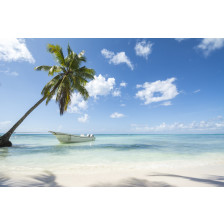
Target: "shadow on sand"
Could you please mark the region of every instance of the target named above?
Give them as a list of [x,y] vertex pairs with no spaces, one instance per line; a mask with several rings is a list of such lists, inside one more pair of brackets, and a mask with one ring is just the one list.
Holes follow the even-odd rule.
[[[29,179],[24,180],[16,181],[0,173],[0,187],[62,187],[62,185],[58,184],[56,178],[56,176],[52,173],[48,171],[45,171],[45,172],[39,175],[34,176],[30,176]],[[115,183],[99,183],[89,186],[92,187],[175,187],[175,186],[165,182],[159,181],[152,181],[145,179],[131,178],[127,178]],[[155,176],[157,177],[161,177],[180,178],[195,182],[198,182],[206,184],[209,186],[214,187],[224,187],[224,176],[217,176],[213,175],[209,176],[206,178],[198,178],[187,176],[178,175],[162,173],[156,173],[158,174],[153,174],[147,175],[147,178]]]
[[2,174],[0,174],[0,187],[62,187],[56,181],[56,176],[52,173],[48,171],[43,172],[45,173],[39,175],[33,176],[30,177],[31,180],[25,180],[15,181],[6,176]]
[[4,175],[0,174],[0,187],[10,187],[10,179]]
[[115,184],[109,183],[102,183],[94,185],[91,186],[93,187],[175,187],[171,185],[164,182],[153,181],[149,181],[145,179],[129,178],[128,179],[122,180],[122,181]]
[[224,176],[214,176],[216,175],[209,176],[206,178],[198,178],[194,177],[186,176],[179,175],[158,173],[158,174],[147,175],[150,176],[156,176],[165,177],[165,176],[167,177],[180,178],[196,182],[205,183],[205,184],[212,185],[212,187],[224,187],[224,182],[221,181],[224,180]]

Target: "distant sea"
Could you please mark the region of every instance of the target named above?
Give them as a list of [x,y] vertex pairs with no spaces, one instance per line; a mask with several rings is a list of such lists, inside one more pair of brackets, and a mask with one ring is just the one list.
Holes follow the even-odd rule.
[[11,138],[14,147],[6,148],[0,148],[0,172],[27,172],[48,170],[52,171],[56,170],[58,171],[62,170],[68,172],[76,168],[89,167],[119,167],[128,166],[132,168],[141,169],[142,166],[150,168],[163,167],[187,167],[209,165],[215,165],[224,164],[224,134],[201,135],[197,134],[181,135],[134,135],[128,134],[120,135],[95,135],[96,141],[84,143],[61,144],[53,135],[47,134],[14,134]]

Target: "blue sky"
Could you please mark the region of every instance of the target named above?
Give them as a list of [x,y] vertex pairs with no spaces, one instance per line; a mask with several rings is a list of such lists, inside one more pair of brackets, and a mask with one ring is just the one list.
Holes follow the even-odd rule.
[[61,45],[66,56],[67,43],[77,54],[84,49],[87,60],[86,66],[96,70],[96,78],[88,84],[87,88],[90,94],[89,100],[85,102],[78,94],[74,93],[68,112],[60,117],[58,106],[53,99],[46,107],[44,103],[34,110],[16,131],[21,132],[46,132],[50,130],[78,133],[182,133],[224,133],[224,110],[223,101],[224,93],[223,89],[224,77],[224,39],[152,39],[111,39],[10,39],[0,40],[0,132],[6,131],[32,106],[41,98],[41,90],[50,79],[46,72],[37,72],[33,68],[40,65],[54,65],[55,62],[51,54],[45,50],[48,43]]

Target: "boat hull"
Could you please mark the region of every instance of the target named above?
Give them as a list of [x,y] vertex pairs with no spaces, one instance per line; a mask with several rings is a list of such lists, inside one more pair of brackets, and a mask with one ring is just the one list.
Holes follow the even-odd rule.
[[58,132],[54,132],[50,131],[53,135],[55,135],[59,142],[64,143],[78,143],[85,142],[94,141],[95,139],[95,137],[93,136],[89,137],[91,136],[86,136],[72,135]]

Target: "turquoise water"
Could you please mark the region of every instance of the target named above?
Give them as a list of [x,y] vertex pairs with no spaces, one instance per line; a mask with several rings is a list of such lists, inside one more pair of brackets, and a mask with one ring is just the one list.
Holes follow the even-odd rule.
[[88,166],[116,166],[129,165],[137,167],[139,165],[152,167],[161,166],[185,166],[215,164],[224,164],[224,135],[96,135],[96,139],[94,142],[70,144],[61,144],[53,135],[45,134],[14,134],[11,139],[14,147],[6,148],[0,148],[0,171],[12,171],[41,170],[46,169],[50,170],[59,169],[70,169],[77,166],[81,167]]

